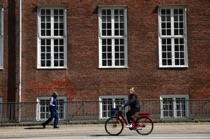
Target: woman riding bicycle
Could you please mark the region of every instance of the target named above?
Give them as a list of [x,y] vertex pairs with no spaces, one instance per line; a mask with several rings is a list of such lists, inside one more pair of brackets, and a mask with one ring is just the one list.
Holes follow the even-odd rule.
[[126,128],[132,128],[131,119],[132,121],[132,116],[136,113],[140,111],[140,104],[136,94],[135,93],[134,87],[132,87],[129,92],[130,94],[129,93],[129,98],[128,102],[124,105],[121,106],[123,107],[130,106],[130,110],[127,112],[126,113],[126,114],[128,125],[126,125]]

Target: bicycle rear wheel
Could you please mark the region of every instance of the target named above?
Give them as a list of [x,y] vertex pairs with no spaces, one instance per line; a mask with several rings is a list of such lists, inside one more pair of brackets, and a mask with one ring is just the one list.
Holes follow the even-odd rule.
[[137,134],[138,133],[142,135],[146,135],[150,134],[153,130],[153,123],[151,119],[145,116],[144,116],[137,118],[137,120],[135,122]]
[[116,117],[110,117],[105,123],[105,128],[106,132],[110,135],[119,135],[122,131],[124,127],[123,121],[120,119]]

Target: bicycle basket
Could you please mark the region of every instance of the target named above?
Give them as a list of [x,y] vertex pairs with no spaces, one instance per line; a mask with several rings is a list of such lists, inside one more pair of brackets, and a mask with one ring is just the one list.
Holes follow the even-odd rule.
[[111,111],[111,116],[117,116],[117,115],[119,111],[117,108],[112,108]]

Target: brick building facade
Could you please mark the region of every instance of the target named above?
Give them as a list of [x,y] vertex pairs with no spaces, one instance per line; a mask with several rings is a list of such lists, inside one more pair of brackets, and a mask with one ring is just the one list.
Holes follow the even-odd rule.
[[[135,87],[138,97],[142,100],[162,100],[164,101],[176,99],[184,100],[193,99],[210,99],[210,21],[210,0],[115,0],[23,0],[21,4],[19,0],[0,0],[1,10],[0,83],[0,97],[2,102],[32,102],[41,101],[42,99],[51,95],[53,90],[58,92],[63,101],[87,101],[110,100],[127,99],[128,89],[131,87]],[[20,16],[20,4],[22,7],[22,12]],[[19,19],[22,15],[22,23]]]

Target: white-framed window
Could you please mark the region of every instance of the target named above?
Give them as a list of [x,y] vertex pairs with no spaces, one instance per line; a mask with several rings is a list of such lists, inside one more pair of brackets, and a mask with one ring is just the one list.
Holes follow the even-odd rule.
[[[101,119],[105,119],[111,117],[111,109],[113,108],[117,108],[123,104],[126,104],[124,103],[128,100],[128,96],[100,96],[99,99],[99,103],[100,113],[99,118]],[[122,111],[125,116],[125,110],[126,112],[127,108],[124,110],[122,110]]]
[[188,63],[187,44],[187,34],[186,13],[186,7],[182,6],[159,6],[158,18],[159,28],[159,56],[159,67],[163,68],[165,67],[169,68],[170,67],[188,67]]
[[165,119],[166,118],[184,118],[189,117],[189,95],[162,95],[160,96],[161,110],[161,118]]
[[41,7],[41,5],[38,9],[38,49],[37,68],[42,69],[50,69],[55,68],[53,69],[67,68],[67,19],[66,8],[62,7]]
[[99,68],[127,68],[128,63],[127,62],[127,12],[127,8],[126,6],[122,6],[118,5],[120,6],[99,6]]
[[4,11],[3,6],[0,6],[0,69],[3,69],[4,59]]
[[[50,102],[50,97],[38,97],[37,100],[37,115],[36,117],[37,121],[43,121],[49,118],[50,116],[50,109],[49,111],[50,104],[49,106]],[[60,97],[60,95],[57,99],[58,105],[58,110],[57,110],[58,112],[59,120],[65,120],[66,118],[67,103],[66,105],[67,98],[65,97]]]

